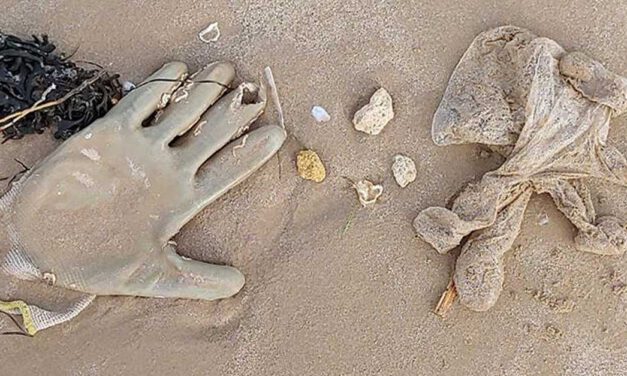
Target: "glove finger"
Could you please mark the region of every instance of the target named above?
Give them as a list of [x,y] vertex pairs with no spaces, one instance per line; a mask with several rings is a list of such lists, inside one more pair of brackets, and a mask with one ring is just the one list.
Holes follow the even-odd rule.
[[241,182],[258,169],[276,153],[285,140],[286,134],[282,127],[274,125],[259,128],[233,141],[213,156],[199,171],[196,180],[195,193],[190,200],[188,205],[184,207],[182,212],[175,216],[171,228],[167,230],[167,235],[172,236],[199,212],[209,204]]
[[187,73],[187,68],[185,64],[180,62],[171,62],[166,64],[161,68],[150,76],[134,90],[127,95],[115,106],[108,112],[107,117],[117,117],[121,123],[127,124],[129,127],[137,129],[141,128],[142,122],[146,119],[160,107],[165,105],[169,96],[179,85]]
[[185,258],[178,255],[173,247],[169,245],[163,250],[164,254],[155,255],[157,259],[149,261],[145,268],[142,268],[143,273],[132,277],[124,286],[117,294],[151,297],[196,299],[211,300],[226,298],[234,295],[241,290],[245,282],[245,278],[239,270],[229,266],[215,265]]
[[224,92],[231,83],[235,76],[235,70],[232,64],[227,62],[216,62],[208,65],[196,73],[173,93],[170,103],[159,117],[155,124],[146,130],[151,136],[158,139],[165,145],[169,144],[175,137],[185,132],[195,124],[203,114]]
[[[263,87],[259,89],[252,83],[244,83],[221,99],[204,114],[196,126],[186,134],[176,146],[176,152],[184,165],[189,167],[192,174],[210,157],[235,137],[244,132],[262,113],[266,105],[266,93]],[[247,96],[256,94],[256,99],[251,103],[247,103]]]

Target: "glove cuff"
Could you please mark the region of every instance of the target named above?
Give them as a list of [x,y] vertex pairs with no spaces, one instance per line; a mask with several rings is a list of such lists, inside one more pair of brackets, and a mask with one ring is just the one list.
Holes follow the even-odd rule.
[[6,256],[9,252],[11,247],[11,238],[9,234],[11,227],[9,220],[10,215],[11,205],[14,199],[17,194],[17,189],[15,186],[2,196],[0,196],[0,264],[4,260]]

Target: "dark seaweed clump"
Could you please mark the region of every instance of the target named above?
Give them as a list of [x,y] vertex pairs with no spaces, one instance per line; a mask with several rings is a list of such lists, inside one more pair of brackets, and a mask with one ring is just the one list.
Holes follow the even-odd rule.
[[[33,36],[31,41],[23,40],[16,36],[0,33],[0,141],[5,142],[11,139],[18,139],[28,134],[40,134],[47,128],[51,128],[55,138],[64,140],[104,115],[122,96],[122,88],[117,75],[112,75],[100,69],[86,69],[78,66],[63,55],[55,53],[56,46],[44,35],[40,38]],[[62,102],[41,110],[33,112],[18,120],[13,119],[3,120],[8,116],[32,107],[37,101],[39,105],[52,101],[64,99]],[[40,101],[47,89],[45,100]],[[54,84],[54,89],[48,89]]]

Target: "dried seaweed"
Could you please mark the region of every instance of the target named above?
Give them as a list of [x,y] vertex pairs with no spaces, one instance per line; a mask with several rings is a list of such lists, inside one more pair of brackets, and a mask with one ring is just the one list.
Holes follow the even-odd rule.
[[[40,37],[33,36],[31,41],[0,32],[0,134],[3,143],[11,139],[18,139],[28,134],[38,134],[51,127],[55,139],[66,139],[105,114],[122,96],[122,89],[117,75],[113,75],[100,69],[86,69],[78,66],[63,55],[55,53],[56,47],[45,34]],[[21,116],[13,116],[19,112]]]

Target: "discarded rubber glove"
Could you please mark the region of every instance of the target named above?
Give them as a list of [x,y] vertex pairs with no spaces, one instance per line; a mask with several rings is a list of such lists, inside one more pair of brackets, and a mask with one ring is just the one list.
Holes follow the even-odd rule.
[[287,136],[280,126],[266,126],[247,132],[248,126],[262,114],[266,105],[266,89],[246,82],[222,97],[234,78],[235,72],[232,64],[221,62],[211,64],[187,79],[187,66],[176,62],[165,65],[120,101],[108,114],[62,144],[49,156],[25,174],[0,201],[0,261],[2,270],[17,278],[43,282],[47,288],[77,291],[65,313],[17,301],[0,303],[0,311],[25,314],[25,326],[30,334],[73,317],[97,295],[122,295],[213,300],[233,296],[244,284],[244,276],[233,267],[214,265],[181,257],[170,240],[188,221],[209,204],[249,176],[277,152]]
[[475,311],[485,311],[494,305],[501,291],[504,278],[503,256],[512,246],[519,231],[526,206],[532,192],[550,194],[558,208],[579,229],[574,243],[578,250],[607,255],[623,255],[627,247],[627,232],[622,221],[612,216],[597,217],[584,178],[595,178],[627,187],[627,161],[619,151],[606,143],[611,118],[627,111],[627,79],[607,71],[601,64],[578,52],[568,53],[550,39],[537,37],[528,31],[514,26],[504,26],[479,34],[465,53],[452,75],[445,93],[433,120],[432,135],[434,142],[439,145],[478,143],[487,145],[506,159],[501,167],[484,175],[480,180],[465,187],[455,200],[450,210],[439,207],[426,208],[415,218],[414,226],[419,236],[430,244],[439,252],[444,253],[459,245],[464,237],[470,234],[457,261],[454,279],[462,304]]

